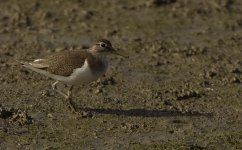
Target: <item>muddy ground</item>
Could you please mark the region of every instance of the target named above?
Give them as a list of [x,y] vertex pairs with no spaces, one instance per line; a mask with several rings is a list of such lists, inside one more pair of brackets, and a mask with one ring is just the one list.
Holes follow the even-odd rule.
[[[53,1],[43,0],[10,0],[6,1],[0,0],[0,7],[0,113],[0,149],[159,149],[242,149],[242,28],[242,0],[142,0],[138,1],[120,0],[91,0],[57,0]],[[74,101],[80,113],[74,114],[68,110],[67,104],[63,97],[50,91],[50,85],[54,81],[22,67],[14,60],[28,60],[41,57],[62,50],[86,48],[97,39],[103,37],[108,38],[112,42],[114,47],[129,55],[129,59],[114,56],[110,56],[110,66],[106,74],[98,81],[89,85],[75,87],[74,92]]]

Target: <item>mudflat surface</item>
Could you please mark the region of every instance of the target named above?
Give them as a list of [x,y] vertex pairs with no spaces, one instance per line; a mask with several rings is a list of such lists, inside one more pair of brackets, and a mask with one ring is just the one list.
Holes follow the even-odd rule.
[[[49,1],[15,0],[2,1],[0,3],[0,128],[0,149],[126,149],[242,149],[242,28],[242,0],[142,0],[138,1],[120,0],[105,0],[101,1],[75,0],[66,1],[62,0]],[[15,60],[29,60],[51,54],[55,52],[76,48],[85,48],[97,39],[106,37],[112,42],[114,47],[129,55],[129,59],[114,56],[110,56],[110,66],[106,74],[98,81],[88,85],[76,87],[74,91],[74,101],[79,110],[80,114],[74,114],[70,112],[63,97],[50,91],[50,85],[54,81],[36,73],[21,67]]]

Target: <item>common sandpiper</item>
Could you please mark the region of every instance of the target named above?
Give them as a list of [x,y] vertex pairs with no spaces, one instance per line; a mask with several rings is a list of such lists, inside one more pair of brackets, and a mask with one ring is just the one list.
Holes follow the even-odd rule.
[[[52,85],[52,89],[54,90],[63,96],[69,101],[69,105],[70,109],[75,111],[76,109],[72,101],[72,90],[75,85],[83,84],[87,84],[91,82],[96,81],[99,77],[105,73],[108,67],[107,55],[111,54],[115,54],[120,55],[124,57],[128,57],[121,54],[115,50],[112,46],[111,42],[105,39],[100,39],[97,43],[92,45],[89,49],[85,50],[74,50],[57,52],[51,55],[29,62],[22,61],[18,61],[25,67],[39,73],[56,80]],[[63,91],[58,90],[57,85],[60,82],[70,86],[67,93],[61,92]]]

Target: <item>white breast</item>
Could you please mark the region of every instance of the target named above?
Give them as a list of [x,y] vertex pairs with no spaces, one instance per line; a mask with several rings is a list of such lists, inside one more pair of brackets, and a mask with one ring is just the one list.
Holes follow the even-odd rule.
[[89,83],[96,80],[103,74],[106,72],[107,66],[99,72],[96,72],[95,74],[91,71],[89,65],[88,67],[87,59],[84,64],[81,68],[75,69],[69,78],[67,82],[69,83],[67,84],[73,84],[71,85],[80,84]]

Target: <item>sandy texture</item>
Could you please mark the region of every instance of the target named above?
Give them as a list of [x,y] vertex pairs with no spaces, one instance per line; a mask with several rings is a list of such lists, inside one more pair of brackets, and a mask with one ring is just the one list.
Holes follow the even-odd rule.
[[[65,0],[20,0],[1,1],[0,2],[0,121],[0,149],[142,149],[242,149],[242,0],[141,0],[137,1],[121,0]],[[51,91],[49,86],[54,81],[43,76],[21,67],[14,60],[29,60],[51,54],[56,51],[60,51],[75,48],[86,48],[97,39],[105,37],[112,41],[114,47],[129,55],[129,59],[114,56],[110,56],[110,66],[106,75],[96,82],[89,85],[76,87],[74,91],[74,101],[80,111],[79,115],[70,112],[63,97]]]

